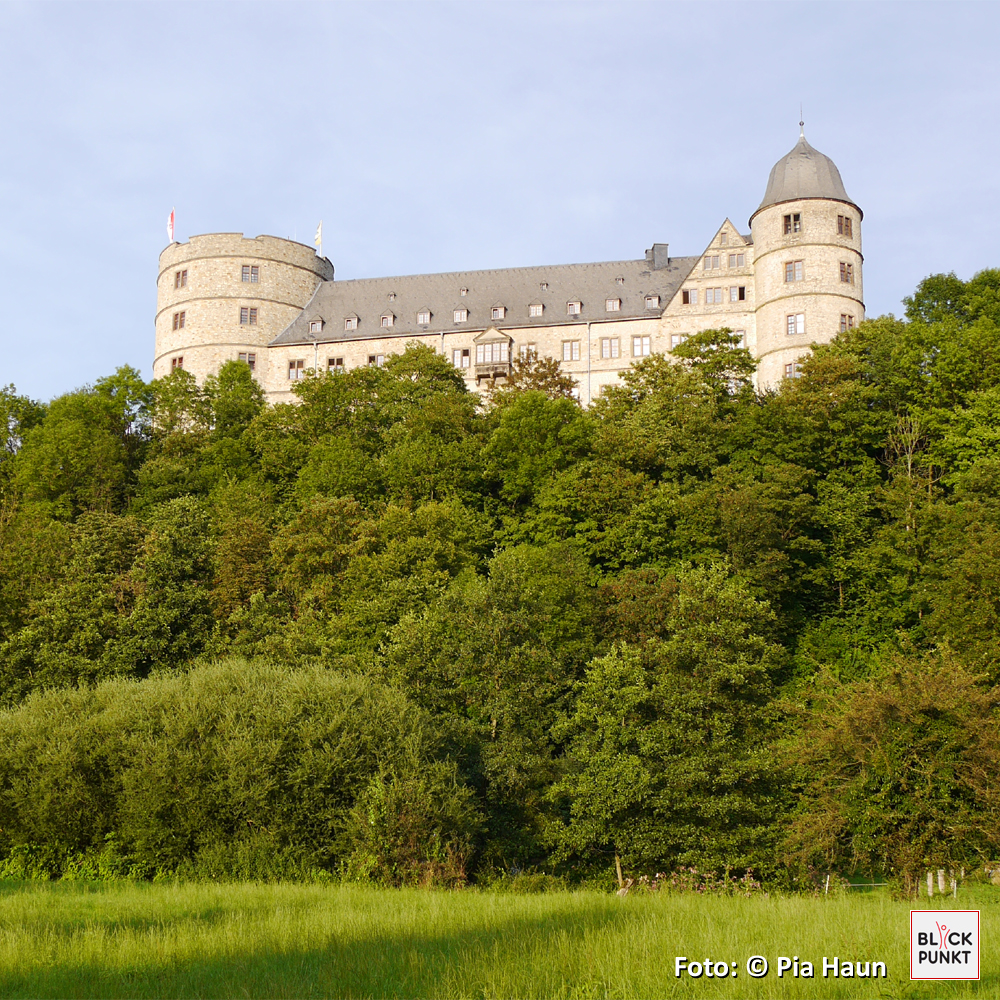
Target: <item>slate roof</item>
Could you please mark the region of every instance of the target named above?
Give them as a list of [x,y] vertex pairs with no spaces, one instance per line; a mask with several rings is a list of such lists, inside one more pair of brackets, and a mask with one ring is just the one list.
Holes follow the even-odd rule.
[[[647,259],[322,282],[300,315],[271,342],[272,346],[343,342],[430,333],[513,328],[547,327],[591,321],[660,316],[701,257],[666,258],[666,265],[654,268],[649,254]],[[606,299],[621,298],[620,312],[606,312]],[[455,309],[468,309],[468,321],[461,323],[454,322]],[[646,309],[645,296],[659,295],[659,308]],[[530,317],[528,307],[534,303],[544,306],[541,317]],[[344,318],[358,316],[357,330],[345,330]],[[580,314],[567,314],[567,302],[581,302]],[[384,330],[381,325],[382,314],[393,315],[393,327]],[[316,319],[324,322],[320,334],[310,333],[310,323]],[[418,312],[427,310],[431,313],[428,324],[417,324]],[[497,306],[505,307],[504,319],[492,319],[492,309]]]
[[830,158],[814,149],[806,140],[803,133],[795,147],[772,167],[763,200],[758,207],[757,212],[767,207],[789,201],[816,198],[831,199],[845,202],[857,207],[847,193],[838,169]]

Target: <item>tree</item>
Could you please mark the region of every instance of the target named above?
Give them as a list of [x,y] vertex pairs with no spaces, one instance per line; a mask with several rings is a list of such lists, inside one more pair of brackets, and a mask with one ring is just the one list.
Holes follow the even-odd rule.
[[557,360],[550,357],[539,357],[536,351],[529,351],[523,354],[517,354],[511,358],[509,373],[504,383],[491,385],[488,397],[496,406],[502,406],[507,404],[520,393],[537,391],[545,393],[550,399],[574,399],[574,390],[577,384],[572,376],[562,371],[560,364]]

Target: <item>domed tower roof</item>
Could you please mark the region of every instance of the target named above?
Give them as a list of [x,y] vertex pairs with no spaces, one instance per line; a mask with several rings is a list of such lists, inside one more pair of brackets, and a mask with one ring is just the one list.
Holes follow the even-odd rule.
[[768,207],[789,201],[818,198],[840,201],[856,206],[845,190],[839,170],[832,160],[812,147],[802,133],[796,146],[772,168],[762,202],[754,214]]

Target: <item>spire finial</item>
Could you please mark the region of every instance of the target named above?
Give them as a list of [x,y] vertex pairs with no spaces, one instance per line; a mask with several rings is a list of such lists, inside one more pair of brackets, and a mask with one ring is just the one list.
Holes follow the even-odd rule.
[[800,102],[800,123],[799,121],[800,129],[800,138],[804,139],[804,120],[803,107]]

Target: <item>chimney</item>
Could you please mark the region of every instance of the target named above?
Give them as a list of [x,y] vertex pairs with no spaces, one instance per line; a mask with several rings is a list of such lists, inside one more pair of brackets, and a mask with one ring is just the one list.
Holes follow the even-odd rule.
[[668,256],[669,245],[665,243],[654,243],[652,247],[645,252],[646,261],[650,264],[653,270],[663,269],[669,266],[669,254]]

